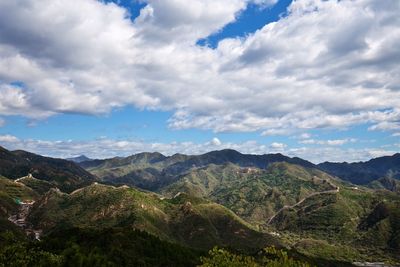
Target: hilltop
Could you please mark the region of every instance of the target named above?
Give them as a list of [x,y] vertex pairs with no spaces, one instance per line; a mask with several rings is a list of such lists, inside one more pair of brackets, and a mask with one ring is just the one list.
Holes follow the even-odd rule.
[[97,180],[95,176],[91,174],[78,165],[68,160],[45,157],[21,150],[13,151],[9,151],[1,147],[0,148],[0,175],[12,179],[17,179],[31,174],[37,178],[51,183],[67,193],[83,186],[88,185]]
[[391,178],[400,179],[400,152],[391,156],[387,156],[375,158],[365,162],[347,163],[348,162],[339,163],[323,162],[325,163],[318,164],[318,168],[327,172],[331,174],[339,177],[344,180],[349,181],[355,184],[367,184],[373,181],[383,177],[387,177]]
[[108,228],[113,227],[127,227],[148,232],[157,236],[164,240],[183,244],[195,248],[208,249],[215,245],[235,247],[241,249],[260,248],[270,245],[279,245],[279,241],[275,237],[258,232],[228,209],[222,206],[209,201],[184,194],[178,194],[172,198],[168,199],[156,194],[126,187],[116,187],[98,184],[94,184],[68,194],[62,193],[52,189],[37,202],[30,216],[30,220],[34,223],[34,227],[49,231],[62,225],[72,227]]
[[[161,244],[176,244],[189,254],[197,256],[185,248],[203,251],[216,245],[230,248],[243,253],[253,253],[264,247],[272,245],[289,249],[293,254],[311,261],[333,266],[347,262],[380,260],[392,263],[400,262],[399,218],[400,196],[398,192],[399,182],[396,178],[397,156],[376,159],[372,165],[378,178],[364,185],[352,184],[349,179],[323,171],[322,167],[301,159],[288,157],[280,154],[248,155],[232,150],[213,151],[202,155],[188,155],[178,154],[166,156],[156,152],[136,154],[128,157],[117,157],[110,159],[82,161],[78,164],[70,161],[44,157],[23,151],[8,151],[3,148],[1,158],[2,172],[11,176],[0,178],[0,227],[21,236],[23,232],[6,219],[22,211],[18,201],[34,201],[25,219],[30,228],[43,234],[41,238],[54,238],[65,245],[69,238],[61,233],[75,230],[85,235],[98,234],[108,231],[130,235],[132,231],[143,231],[160,240]],[[389,163],[383,166],[378,164],[386,159]],[[26,176],[19,177],[16,175],[28,172]]]
[[212,164],[216,165],[233,164],[242,167],[251,167],[266,170],[270,164],[277,162],[284,162],[301,166],[307,168],[311,168],[318,169],[331,175],[354,184],[366,185],[383,177],[400,179],[400,154],[398,153],[391,156],[380,157],[364,162],[349,163],[345,162],[341,163],[326,162],[318,164],[314,164],[306,160],[295,157],[288,157],[279,153],[275,154],[254,155],[252,154],[243,154],[237,151],[229,149],[214,151],[199,155],[189,155],[177,154],[170,156],[165,156],[156,152],[149,153],[145,152],[125,157],[117,157],[108,159],[83,161],[78,164],[82,167],[98,177],[104,181],[116,184],[127,184],[137,186],[151,190],[158,190],[170,183],[175,182],[177,176],[183,175],[193,169],[205,167]]

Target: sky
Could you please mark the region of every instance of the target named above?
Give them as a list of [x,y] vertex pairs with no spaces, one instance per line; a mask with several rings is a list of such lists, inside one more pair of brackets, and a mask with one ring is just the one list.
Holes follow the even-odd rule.
[[175,153],[196,154],[228,148],[251,154],[279,153],[303,158],[316,163],[327,161],[359,161],[400,152],[400,16],[400,1],[396,0],[278,0],[123,0],[107,1],[85,0],[0,0],[0,145],[10,150],[21,149],[48,156],[66,158],[83,154],[92,158],[104,158],[129,155],[145,151],[157,151],[169,156]]

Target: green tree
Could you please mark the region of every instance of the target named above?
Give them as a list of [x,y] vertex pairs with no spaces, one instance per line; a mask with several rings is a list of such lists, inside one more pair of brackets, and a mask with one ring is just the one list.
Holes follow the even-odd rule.
[[215,247],[209,251],[209,257],[201,257],[201,263],[200,267],[241,267],[245,266],[252,267],[257,267],[262,266],[257,263],[253,257],[233,254],[226,250]]
[[29,248],[27,243],[18,243],[3,246],[0,250],[0,266],[14,267],[37,266],[61,266],[61,262],[62,258],[60,256],[44,251],[38,249],[34,247]]
[[290,258],[289,259],[287,252],[273,247],[265,248],[263,251],[263,255],[261,259],[257,259],[253,257],[244,255],[238,255],[230,252],[224,249],[215,247],[209,251],[209,255],[206,257],[201,257],[202,264],[198,267],[309,267],[311,266],[307,263]]
[[288,257],[288,255],[286,251],[279,249],[274,248],[276,247],[268,247],[263,250],[264,254],[263,259],[263,266],[274,267],[311,267],[308,263],[296,260]]

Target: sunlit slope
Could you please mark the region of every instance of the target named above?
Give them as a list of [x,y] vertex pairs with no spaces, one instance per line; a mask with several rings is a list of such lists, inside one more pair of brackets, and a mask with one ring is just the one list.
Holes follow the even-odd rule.
[[243,154],[231,149],[224,149],[226,150],[213,151],[200,155],[191,155],[175,154],[171,156],[165,156],[159,153],[141,153],[126,157],[117,157],[109,159],[99,160],[93,160],[79,163],[82,167],[99,177],[102,181],[118,185],[125,184],[135,186],[149,190],[156,191],[178,180],[180,176],[199,168],[203,168],[212,165],[216,165],[220,166],[228,164],[233,164],[242,167],[248,167],[264,169],[274,162],[286,162],[308,167],[315,166],[311,163],[299,158],[292,158],[279,154],[271,154],[259,155]]
[[135,189],[124,187],[117,188],[98,184],[94,184],[69,194],[65,194],[53,189],[39,201],[32,212],[30,219],[36,227],[47,231],[61,226],[66,227],[93,227],[98,228],[117,227],[129,227],[146,231],[156,235],[163,239],[198,248],[209,248],[215,245],[228,246],[245,249],[263,247],[269,244],[278,244],[276,238],[257,232],[232,212],[223,206],[201,199],[182,194],[170,199],[164,199],[157,194],[139,191]]
[[[376,258],[394,258],[400,261],[400,237],[400,195],[387,191],[375,191],[367,188],[357,187],[350,187],[342,185],[338,193],[319,195],[309,198],[298,206],[286,209],[279,213],[271,222],[269,227],[287,235],[292,242],[300,242],[294,245],[300,249],[307,244],[312,247],[313,242],[304,243],[303,239],[308,238],[317,242],[323,242],[337,247],[348,248],[349,255],[360,254],[365,256],[370,261]],[[320,251],[321,255],[313,255],[324,257],[325,251]],[[309,253],[314,250],[308,248]]]
[[287,205],[292,205],[315,193],[335,190],[334,179],[325,173],[312,168],[307,168],[284,162],[270,164],[266,170],[255,168],[243,168],[233,164],[219,165],[210,165],[204,168],[196,169],[183,176],[176,182],[162,189],[161,193],[171,196],[179,192],[183,192],[200,197],[206,197],[233,210],[237,214],[249,222],[261,226],[266,225],[269,219],[280,209]]

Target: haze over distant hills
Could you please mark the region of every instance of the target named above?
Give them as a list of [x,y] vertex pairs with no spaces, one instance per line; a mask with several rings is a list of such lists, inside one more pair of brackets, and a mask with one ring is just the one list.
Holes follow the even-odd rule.
[[65,159],[76,163],[80,163],[85,161],[89,161],[93,160],[89,158],[84,155],[82,155],[74,157]]
[[366,184],[372,181],[383,177],[387,177],[391,178],[400,179],[400,153],[397,153],[391,156],[386,156],[373,159],[365,162],[347,163],[335,163],[325,162],[317,165],[320,169],[337,176],[345,180],[358,184]]
[[50,266],[58,267],[107,266],[182,267],[337,267],[360,266],[400,267],[400,0],[23,0],[0,0],[0,267]]

